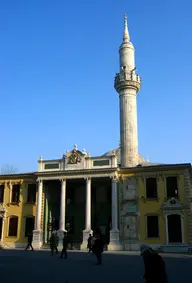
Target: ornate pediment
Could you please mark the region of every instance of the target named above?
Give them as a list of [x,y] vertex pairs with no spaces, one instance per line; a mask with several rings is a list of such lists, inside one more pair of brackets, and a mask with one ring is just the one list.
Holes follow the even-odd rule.
[[67,164],[77,164],[81,162],[83,157],[87,155],[86,151],[84,149],[82,152],[78,150],[77,145],[74,145],[74,149],[70,152],[66,152],[67,162]]
[[171,198],[167,200],[162,206],[163,209],[166,210],[180,210],[184,209],[184,207],[179,201],[177,198]]

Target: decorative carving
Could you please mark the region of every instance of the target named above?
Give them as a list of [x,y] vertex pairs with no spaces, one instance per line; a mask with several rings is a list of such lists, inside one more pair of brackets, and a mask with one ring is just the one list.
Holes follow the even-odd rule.
[[184,209],[184,207],[179,201],[177,198],[169,198],[162,206],[163,209],[166,210],[180,210]]
[[68,164],[76,164],[81,162],[81,157],[79,153],[77,151],[75,147],[74,149],[71,153],[68,158]]

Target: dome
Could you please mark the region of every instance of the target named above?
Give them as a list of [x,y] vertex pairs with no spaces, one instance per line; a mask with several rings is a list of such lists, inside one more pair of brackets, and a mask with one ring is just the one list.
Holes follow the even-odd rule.
[[[145,166],[150,166],[161,165],[158,163],[154,163],[150,162],[142,157],[139,153],[138,155],[138,165]],[[119,166],[121,163],[120,148],[116,148],[118,149],[111,150],[102,155],[103,156],[108,156],[113,155],[114,150],[115,151],[117,155],[118,162]]]

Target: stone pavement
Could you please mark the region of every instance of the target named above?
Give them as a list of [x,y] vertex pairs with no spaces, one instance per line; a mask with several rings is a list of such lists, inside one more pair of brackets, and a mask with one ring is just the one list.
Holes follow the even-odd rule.
[[[141,257],[137,254],[125,253],[111,253],[107,252],[103,254],[103,266],[95,266],[96,261],[95,257],[88,253],[75,251],[69,252],[69,258],[66,260],[60,260],[58,256],[51,257],[50,252],[46,251],[18,251],[4,250],[0,252],[0,266],[1,282],[12,283],[14,282],[25,283],[23,282],[32,283],[52,283],[59,280],[60,282],[65,283],[67,279],[69,283],[77,282],[90,283],[101,283],[109,281],[110,283],[123,282],[132,282],[137,283],[144,282],[142,278],[143,272],[143,262]],[[191,274],[192,258],[186,256],[173,257],[173,254],[172,257],[165,257],[166,266],[169,279],[169,283],[187,283],[191,282]]]

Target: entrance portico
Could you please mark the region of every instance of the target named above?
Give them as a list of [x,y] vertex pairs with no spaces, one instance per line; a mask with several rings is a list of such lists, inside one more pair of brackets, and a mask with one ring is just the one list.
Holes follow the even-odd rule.
[[91,158],[85,151],[79,152],[76,147],[73,151],[65,156],[62,160],[50,161],[44,161],[40,157],[39,164],[39,170],[37,174],[38,178],[38,196],[36,220],[36,225],[34,233],[34,244],[36,248],[41,247],[43,243],[48,243],[51,232],[54,229],[62,232],[66,230],[70,231],[73,236],[73,241],[81,243],[81,248],[86,248],[88,235],[94,230],[99,228],[104,236],[105,243],[108,244],[110,249],[120,249],[118,223],[117,188],[117,159],[115,153],[112,153],[111,156],[96,158]]
[[39,247],[44,243],[48,243],[52,231],[57,230],[61,232],[68,230],[72,233],[74,242],[82,243],[81,248],[86,248],[88,235],[96,229],[100,228],[106,244],[118,244],[119,235],[118,226],[117,195],[117,191],[116,187],[117,183],[115,177],[103,177],[91,177],[75,179],[70,178],[52,179],[45,179],[38,182],[38,194],[39,192],[43,195],[38,197],[37,210],[36,227],[34,233],[35,236],[39,232],[39,238],[35,237],[36,241],[35,246]]

